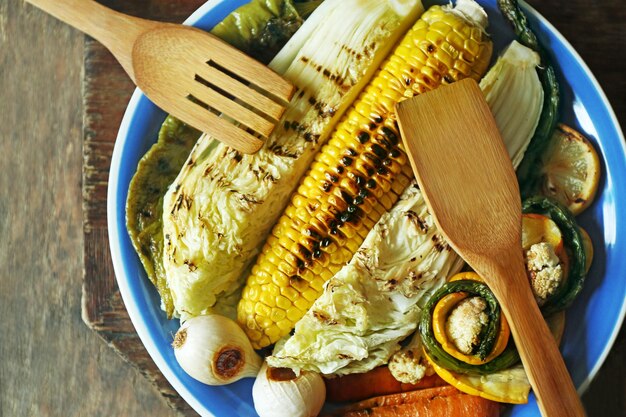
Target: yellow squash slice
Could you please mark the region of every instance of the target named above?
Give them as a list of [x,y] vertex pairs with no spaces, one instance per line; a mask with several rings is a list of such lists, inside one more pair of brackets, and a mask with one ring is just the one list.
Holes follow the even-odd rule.
[[[425,354],[426,357],[437,374],[448,383],[463,392],[468,394],[477,396],[494,401],[513,404],[522,404],[527,403],[530,390],[530,384],[522,365],[518,364],[510,368],[487,375],[472,375],[457,373],[446,369],[438,365]],[[562,310],[546,319],[550,329],[559,344],[564,330],[565,315]]]

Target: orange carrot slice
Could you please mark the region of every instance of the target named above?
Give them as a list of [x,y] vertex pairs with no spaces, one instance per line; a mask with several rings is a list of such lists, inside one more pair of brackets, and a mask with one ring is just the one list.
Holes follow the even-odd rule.
[[397,381],[386,365],[361,374],[353,374],[325,380],[327,392],[327,401],[332,402],[350,402],[357,401],[379,395],[393,394],[403,392],[435,387],[447,384],[436,374],[422,378],[417,384],[407,384]]
[[347,417],[392,417],[437,417],[441,416],[452,417],[499,417],[501,405],[486,399],[462,393],[455,388],[450,386],[434,388],[378,397],[355,404],[337,412],[334,416]]

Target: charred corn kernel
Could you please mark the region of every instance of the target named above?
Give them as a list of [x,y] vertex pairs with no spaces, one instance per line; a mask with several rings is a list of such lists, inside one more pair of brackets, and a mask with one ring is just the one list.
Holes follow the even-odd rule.
[[[491,56],[491,44],[484,32],[485,21],[474,22],[465,17],[478,15],[444,6],[434,6],[429,9],[407,34],[345,115],[322,150],[318,153],[288,206],[267,240],[247,281],[248,288],[262,284],[263,296],[252,302],[265,306],[253,309],[252,317],[247,303],[255,292],[244,290],[242,300],[238,308],[238,319],[246,331],[262,332],[263,337],[252,340],[255,348],[263,347],[287,334],[320,295],[324,285],[356,252],[369,231],[383,214],[391,208],[412,179],[412,173],[400,140],[394,110],[399,101],[465,77],[480,78],[486,69]],[[275,300],[269,301],[266,297],[278,293],[265,288],[272,286],[281,288]],[[268,280],[261,271],[288,277]],[[475,2],[464,1],[464,7],[474,7],[484,13]],[[284,309],[286,318],[280,316],[274,309]],[[281,317],[271,322],[272,317]]]

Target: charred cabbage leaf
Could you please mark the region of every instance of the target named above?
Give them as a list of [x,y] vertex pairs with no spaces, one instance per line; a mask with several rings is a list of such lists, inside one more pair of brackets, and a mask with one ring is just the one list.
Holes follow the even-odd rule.
[[[162,307],[169,319],[173,315],[174,307],[163,265],[163,226],[162,221],[163,199],[168,187],[175,179],[201,133],[169,115],[162,126],[157,141],[139,162],[137,170],[130,184],[126,208],[126,221],[129,235],[150,280],[156,286],[162,301]],[[286,43],[289,38],[301,25],[302,21],[290,0],[255,0],[238,9],[219,24],[211,32],[222,39],[238,47],[256,59],[266,62]]]

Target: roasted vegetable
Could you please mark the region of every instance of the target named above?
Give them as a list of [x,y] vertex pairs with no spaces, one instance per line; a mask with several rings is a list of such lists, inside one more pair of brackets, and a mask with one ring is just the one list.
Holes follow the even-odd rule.
[[400,350],[394,353],[391,357],[388,363],[389,370],[395,379],[403,383],[410,384],[414,384],[419,382],[432,371],[432,370],[424,356],[422,339],[416,331],[409,341],[403,344]]
[[569,262],[569,258],[564,247],[562,234],[555,222],[546,216],[534,213],[529,213],[522,216],[522,246],[524,253],[526,268],[530,281],[532,291],[539,306],[543,306],[548,299],[565,283]]
[[560,230],[554,221],[547,216],[540,214],[532,213],[522,214],[522,249],[525,251],[529,250],[532,245],[542,242],[545,242],[550,244],[559,255],[563,250],[563,237]]
[[129,235],[149,279],[156,287],[161,298],[161,306],[169,319],[173,315],[174,306],[163,265],[163,230],[162,225],[163,197],[168,187],[175,178],[193,146],[202,133],[169,115],[164,122],[159,132],[157,143],[152,146],[139,162],[137,170],[130,183],[126,205],[126,223]]
[[420,190],[412,185],[403,194],[392,210],[382,216],[350,262],[328,281],[321,296],[297,324],[293,335],[278,342],[273,353],[267,360],[271,366],[313,370],[326,374],[341,375],[364,372],[388,362],[391,355],[400,349],[400,342],[415,331],[422,308],[431,294],[444,283],[446,278],[459,270],[464,263],[443,240],[427,208]]
[[[435,338],[446,353],[463,362],[473,365],[479,365],[493,360],[506,349],[510,336],[510,329],[504,316],[500,316],[499,327],[496,334],[492,337],[489,333],[495,331],[484,322],[488,320],[486,312],[482,311],[487,307],[486,303],[477,297],[470,297],[468,293],[456,292],[447,295],[440,299],[435,306],[432,316],[432,325]],[[480,282],[484,282],[475,272],[464,272],[451,277],[449,282],[466,279]],[[473,318],[479,318],[474,323],[478,325],[473,329],[471,323]]]
[[300,15],[301,17],[306,18],[318,7],[322,4],[324,0],[294,0],[294,6],[296,10]]
[[465,77],[480,78],[487,67],[491,53],[491,42],[484,33],[487,17],[483,10],[472,0],[459,1],[455,8],[432,6],[407,34],[370,84],[335,130],[329,142],[318,155],[284,213],[273,229],[247,281],[238,310],[238,319],[257,348],[267,346],[287,334],[321,294],[324,285],[354,254],[372,227],[397,200],[410,181],[412,174],[401,145],[394,112],[394,105],[404,99]]
[[594,253],[593,244],[591,239],[587,231],[581,227],[578,228],[581,233],[586,260],[585,265],[585,272],[588,273],[591,267],[593,259]]
[[518,180],[520,184],[520,191],[523,199],[535,192],[538,186],[539,176],[538,164],[541,156],[548,145],[559,118],[560,106],[560,89],[556,75],[548,57],[528,23],[526,17],[520,8],[517,0],[497,0],[498,5],[502,13],[511,24],[520,43],[539,53],[541,58],[541,64],[537,69],[544,91],[543,106],[539,123],[520,166],[517,171]]
[[[382,216],[348,265],[344,267],[325,285],[323,293],[296,326],[293,336],[279,342],[268,360],[277,366],[317,370],[327,374],[345,374],[366,371],[387,362],[400,347],[398,343],[415,331],[420,312],[429,296],[444,283],[446,278],[459,271],[463,262],[449,247],[440,236],[418,188],[410,186],[390,212]],[[523,99],[528,92],[523,90],[541,88],[524,82],[515,82],[517,77],[533,80],[527,74],[535,69],[527,64],[537,61],[531,57],[536,54],[519,45],[531,54],[521,53],[510,47],[501,59],[507,58],[505,65],[496,65],[485,78],[490,78],[487,101],[495,107],[494,116],[502,131],[503,139],[512,157],[526,145],[519,138],[525,138],[526,143],[530,140],[535,123],[522,123],[519,130],[512,128],[517,124],[508,122],[512,113],[533,114],[532,101]],[[504,89],[500,84],[513,86]],[[540,84],[535,75],[535,84]]]
[[259,417],[317,417],[324,404],[326,395],[326,388],[322,376],[313,372],[303,372],[296,376],[290,369],[273,369],[264,364],[255,380],[252,390],[252,396],[255,409]]
[[[422,314],[419,328],[427,355],[434,363],[452,371],[465,374],[479,374],[484,375],[508,368],[519,360],[519,356],[509,335],[508,325],[501,325],[504,319],[497,301],[488,286],[478,280],[477,275],[467,272],[461,279],[448,282],[437,291],[430,299],[426,305]],[[443,302],[442,314],[446,312],[445,309],[456,300],[447,301],[445,296],[459,294],[463,297],[478,297],[486,303],[484,311],[487,317],[487,321],[480,331],[478,341],[471,355],[473,359],[465,361],[450,354],[446,351],[453,348],[446,331],[442,329],[440,323],[434,323],[435,319],[439,321],[446,317],[435,317],[439,304]],[[439,341],[435,332],[440,333],[438,338],[445,339],[445,348]]]
[[391,373],[387,366],[381,366],[364,373],[355,373],[326,380],[327,396],[327,400],[331,402],[350,402],[357,401],[376,396],[393,394],[435,387],[445,385],[445,382],[436,374],[424,377],[414,384],[402,383],[397,380]]
[[[193,146],[201,136],[201,132],[168,115],[160,129],[157,141],[141,159],[129,187],[126,209],[126,223],[130,238],[149,278],[159,292],[162,308],[170,319],[174,312],[174,305],[163,264],[163,196],[180,171]],[[250,3],[236,10],[210,32],[216,36],[242,49],[257,60],[268,62],[269,48],[252,48],[251,45],[262,45],[280,48],[286,43],[290,34],[300,26],[301,20],[289,5],[292,0],[252,0]],[[283,22],[286,30],[280,31],[275,29],[278,22]],[[245,36],[245,41],[238,42],[234,40]],[[250,30],[251,24],[256,29]]]
[[272,62],[270,66],[295,84],[298,90],[276,129],[259,152],[253,155],[243,155],[205,136],[200,140],[164,199],[165,266],[177,313],[183,318],[214,311],[231,316],[235,316],[235,307],[246,269],[257,254],[263,241],[281,213],[298,181],[309,165],[314,155],[330,133],[335,122],[369,79],[390,48],[421,11],[421,4],[412,0],[326,0],[311,16]]
[[536,70],[540,62],[539,54],[517,42],[513,41],[481,81],[480,86],[493,113],[499,130],[503,138],[514,167],[518,166],[523,158],[539,122],[544,95],[543,89]]
[[525,200],[522,205],[522,209],[524,213],[536,213],[545,215],[554,221],[560,230],[563,236],[564,245],[567,252],[569,261],[568,268],[569,272],[565,281],[553,295],[547,299],[541,310],[544,316],[549,316],[555,312],[565,309],[570,305],[581,290],[583,286],[586,273],[586,257],[583,240],[580,230],[572,214],[564,207],[559,203],[547,197],[543,197],[539,196],[530,198]]
[[[478,375],[457,373],[449,370],[435,363],[431,360],[431,364],[437,374],[448,383],[463,392],[468,394],[482,397],[490,400],[504,403],[519,404],[527,403],[531,386],[521,362],[509,368],[494,372],[487,375]],[[564,328],[564,313],[560,312],[550,317],[546,320],[551,331],[558,343],[562,336]]]
[[371,398],[336,411],[333,416],[340,417],[399,417],[432,416],[464,417],[468,416],[477,417],[498,417],[500,413],[500,407],[498,403],[474,396],[465,394],[450,385]]
[[195,379],[206,384],[216,386],[230,384],[242,378],[256,376],[263,363],[262,359],[252,348],[247,338],[240,328],[234,321],[219,315],[204,315],[192,318],[183,323],[175,335],[172,345],[177,362],[185,372]]
[[292,0],[254,0],[237,9],[215,26],[211,32],[225,41],[248,54],[254,54],[255,58],[265,63],[269,62],[302,24],[303,20]]
[[580,133],[572,128],[560,123],[554,132],[549,145],[540,159],[541,163],[540,188],[541,193],[558,201],[569,209],[574,215],[578,215],[592,203],[598,187],[601,169],[599,157],[591,143]]

